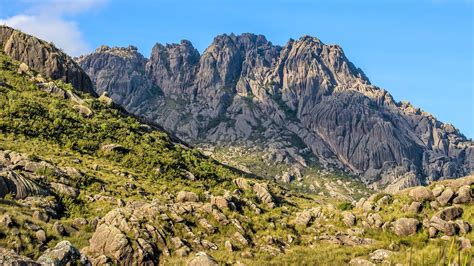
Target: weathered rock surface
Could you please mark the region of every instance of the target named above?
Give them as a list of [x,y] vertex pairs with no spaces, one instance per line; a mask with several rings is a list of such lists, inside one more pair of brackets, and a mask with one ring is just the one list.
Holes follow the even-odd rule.
[[4,26],[0,26],[0,50],[12,58],[23,63],[23,71],[31,68],[41,73],[47,77],[54,79],[60,79],[67,83],[71,83],[76,89],[96,95],[91,80],[89,77],[73,59],[51,44],[44,41],[11,28]]
[[134,47],[122,48],[99,47],[96,52],[78,59],[79,63],[92,78],[98,93],[108,92],[113,101],[123,106],[129,111],[153,120],[186,141],[193,143],[220,146],[240,146],[263,149],[266,161],[293,164],[305,167],[310,160],[316,160],[325,165],[338,167],[359,175],[368,183],[374,183],[374,188],[383,188],[388,185],[391,192],[441,179],[459,177],[472,172],[474,159],[473,143],[469,141],[451,125],[441,123],[431,115],[405,102],[395,102],[388,92],[370,84],[368,78],[346,58],[341,48],[336,45],[326,45],[316,38],[304,36],[297,40],[291,40],[283,47],[274,45],[261,35],[245,34],[238,36],[232,34],[217,36],[211,45],[201,55],[189,41],[167,45],[156,44],[148,61]]
[[73,246],[69,241],[60,241],[54,248],[46,250],[38,259],[37,262],[43,265],[73,265],[79,263],[81,255],[78,249]]
[[417,219],[411,218],[400,218],[394,222],[394,232],[399,236],[407,236],[415,234],[417,231],[420,223]]
[[198,252],[192,259],[188,261],[187,266],[215,266],[219,265],[215,259],[209,255],[204,252]]
[[4,248],[0,248],[0,265],[9,265],[30,266],[40,266],[42,265],[38,263],[31,259],[27,257],[16,254],[14,251],[5,249]]

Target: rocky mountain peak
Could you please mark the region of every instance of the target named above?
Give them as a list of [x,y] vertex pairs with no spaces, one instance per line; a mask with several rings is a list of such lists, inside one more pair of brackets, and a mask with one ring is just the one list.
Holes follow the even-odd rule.
[[90,93],[95,94],[91,80],[88,76],[73,59],[57,48],[51,43],[44,41],[15,29],[5,26],[0,26],[0,49],[7,55],[16,60],[24,63],[33,69],[39,72],[45,76],[54,79],[60,79],[67,83],[71,83],[76,89]]
[[[349,61],[341,47],[337,45],[327,45],[315,37],[303,36],[296,40],[291,40],[283,47],[274,45],[262,35],[246,33],[241,35],[225,34],[217,36],[208,48],[200,55],[190,42],[184,41],[179,44],[166,45],[156,44],[149,59],[140,64],[132,64],[130,59],[121,58],[120,71],[116,71],[115,61],[108,61],[102,53],[89,54],[78,62],[94,79],[97,91],[108,91],[112,98],[133,113],[148,117],[183,139],[194,144],[225,150],[229,157],[234,149],[251,150],[250,154],[260,154],[255,160],[262,161],[262,165],[282,165],[289,168],[307,169],[316,164],[329,168],[338,168],[357,176],[379,190],[390,185],[390,190],[396,190],[409,186],[427,183],[435,180],[462,176],[474,170],[474,145],[452,127],[442,123],[432,116],[407,103],[397,103],[388,92],[371,84],[364,72]],[[128,76],[119,73],[135,73],[133,79]],[[112,80],[122,80],[118,84]]]

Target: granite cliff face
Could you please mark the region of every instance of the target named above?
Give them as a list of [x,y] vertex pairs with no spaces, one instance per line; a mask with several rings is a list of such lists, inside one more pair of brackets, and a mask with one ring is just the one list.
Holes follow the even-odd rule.
[[0,47],[1,51],[13,59],[24,63],[29,67],[39,72],[45,76],[54,79],[60,79],[67,83],[71,83],[76,89],[93,94],[95,94],[92,83],[89,77],[73,59],[57,48],[53,45],[37,38],[21,32],[12,28],[4,26],[0,26]]
[[362,180],[374,186],[392,191],[441,179],[460,177],[470,173],[474,168],[474,145],[451,125],[442,123],[431,115],[405,102],[396,102],[388,92],[371,84],[368,78],[346,58],[342,49],[336,45],[326,45],[316,38],[305,35],[297,40],[291,40],[283,47],[274,45],[261,35],[245,34],[239,36],[233,35],[219,35],[201,56],[189,41],[168,45],[156,44],[149,59],[144,58],[134,47],[124,48],[99,47],[93,54],[80,57],[78,61],[81,66],[91,77],[98,93],[107,92],[115,102],[122,105],[129,111],[153,120],[186,141],[213,149],[220,147],[242,147],[255,151],[262,151],[260,160],[273,163],[283,163],[301,169],[318,163],[332,168],[336,167],[360,176]]

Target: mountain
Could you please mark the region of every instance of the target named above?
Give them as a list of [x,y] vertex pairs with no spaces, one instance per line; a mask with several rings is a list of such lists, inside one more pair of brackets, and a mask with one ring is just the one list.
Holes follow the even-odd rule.
[[[186,40],[179,44],[155,45],[148,60],[133,47],[122,48],[102,46],[93,53],[79,58],[78,62],[91,77],[98,95],[107,92],[113,100],[134,114],[151,119],[179,137],[207,151],[214,156],[235,166],[262,176],[288,180],[294,178],[295,174],[319,166],[331,169],[340,169],[357,177],[374,188],[393,191],[438,180],[463,176],[474,170],[474,144],[450,124],[444,124],[428,113],[405,102],[396,102],[388,92],[371,84],[365,74],[347,59],[341,47],[322,43],[319,39],[307,36],[292,40],[282,47],[274,45],[261,35],[245,34],[237,36],[232,34],[217,36],[211,45],[201,54]],[[245,163],[236,160],[235,153],[252,159]]]
[[4,26],[0,26],[0,48],[3,53],[11,57],[12,59],[20,61],[40,72],[43,76],[55,79],[60,79],[65,82],[70,83],[77,89],[83,91],[94,94],[93,85],[89,77],[73,59],[57,48],[52,44],[36,38],[32,38],[28,35],[12,28]]
[[[31,50],[23,50],[19,62],[0,50],[0,265],[221,265],[305,265],[372,265],[376,263],[432,264],[457,258],[466,265],[472,262],[471,241],[474,236],[471,225],[474,218],[474,176],[436,182],[427,187],[417,187],[395,194],[377,193],[355,201],[342,200],[332,196],[299,193],[285,188],[273,181],[251,176],[222,164],[183,143],[158,127],[128,113],[113,103],[112,99],[104,95],[98,97],[63,81],[63,77],[47,77],[43,71],[51,66],[46,56],[29,66],[26,59],[31,58]],[[55,47],[29,35],[24,35],[20,42],[35,43],[30,49],[58,51]],[[146,85],[147,79],[140,79],[140,73],[131,71],[122,74]],[[67,69],[68,60],[60,61],[59,69]],[[76,77],[70,77],[71,82],[84,75],[79,68]],[[61,58],[69,58],[61,52]]]

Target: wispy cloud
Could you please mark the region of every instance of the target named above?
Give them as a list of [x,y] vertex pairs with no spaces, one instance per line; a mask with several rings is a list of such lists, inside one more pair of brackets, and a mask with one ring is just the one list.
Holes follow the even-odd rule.
[[5,18],[0,18],[0,24],[4,24],[23,31],[45,40],[50,41],[70,55],[75,56],[89,52],[90,48],[84,39],[79,27],[73,19],[74,15],[80,14],[93,8],[96,8],[104,4],[107,0],[76,0],[72,1],[66,0],[23,0],[29,7],[15,15]]

